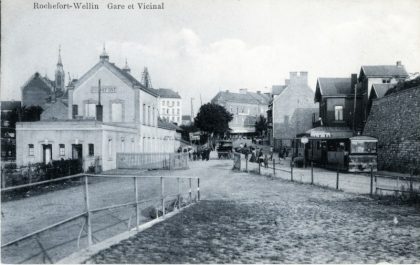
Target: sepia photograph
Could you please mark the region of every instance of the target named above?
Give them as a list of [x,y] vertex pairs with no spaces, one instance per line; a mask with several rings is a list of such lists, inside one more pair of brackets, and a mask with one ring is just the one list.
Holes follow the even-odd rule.
[[309,264],[420,264],[420,0],[149,0],[1,0],[1,81],[0,85],[1,135],[1,264]]

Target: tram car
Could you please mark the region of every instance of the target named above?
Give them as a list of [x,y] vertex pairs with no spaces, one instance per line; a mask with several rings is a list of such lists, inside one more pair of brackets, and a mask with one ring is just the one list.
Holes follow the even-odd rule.
[[301,141],[302,136],[294,138],[293,143],[293,156],[304,158],[307,163],[313,162],[313,163],[326,168],[335,168],[339,167],[341,170],[345,170],[349,172],[370,172],[372,166],[373,172],[377,171],[377,139],[369,136],[356,136],[348,138],[326,138],[308,137],[308,143],[304,145]]

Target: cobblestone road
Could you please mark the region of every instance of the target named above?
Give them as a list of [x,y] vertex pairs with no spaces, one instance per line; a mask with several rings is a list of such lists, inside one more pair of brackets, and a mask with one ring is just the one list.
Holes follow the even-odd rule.
[[293,183],[279,179],[270,179],[262,176],[231,172],[231,163],[214,161],[196,163],[191,170],[201,169],[203,199],[199,204],[189,208],[168,220],[153,227],[91,257],[88,263],[291,263],[371,263],[375,262],[420,263],[420,210],[414,207],[387,205],[364,196],[360,196],[304,184]]

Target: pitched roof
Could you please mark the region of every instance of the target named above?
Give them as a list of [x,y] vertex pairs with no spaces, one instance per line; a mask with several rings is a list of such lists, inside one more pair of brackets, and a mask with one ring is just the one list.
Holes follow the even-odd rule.
[[103,66],[107,67],[110,71],[114,73],[131,86],[136,87],[154,96],[158,96],[156,90],[152,88],[148,88],[143,85],[135,78],[129,73],[128,72],[123,70],[118,67],[113,63],[111,63],[105,60],[101,60],[87,72],[79,79],[74,83],[75,87],[77,87],[80,83],[84,81],[89,77],[97,70],[101,67]]
[[267,95],[263,93],[248,92],[244,93],[235,93],[227,91],[220,91],[210,102],[217,103],[232,102],[250,104],[257,104],[268,105],[270,101],[270,96]]
[[319,86],[321,95],[324,96],[345,95],[352,94],[351,82],[351,78],[318,78],[317,86],[317,90]]
[[158,127],[163,129],[172,130],[182,130],[181,128],[174,124],[166,121],[159,118],[158,119]]
[[157,94],[162,98],[181,98],[179,94],[171,89],[161,88],[157,89],[156,90]]
[[368,77],[396,77],[394,76],[401,77],[405,77],[409,76],[404,66],[390,65],[375,65],[373,66],[362,66],[361,68],[361,72],[360,77],[363,74]]
[[374,84],[372,85],[372,89],[374,90],[377,97],[378,98],[380,98],[384,96],[389,89],[390,88],[394,86],[395,86],[395,84],[385,83],[381,83],[379,84]]
[[12,110],[21,106],[21,101],[1,101],[1,110]]
[[278,95],[282,93],[287,86],[285,85],[273,85],[272,88],[272,94],[274,95]]

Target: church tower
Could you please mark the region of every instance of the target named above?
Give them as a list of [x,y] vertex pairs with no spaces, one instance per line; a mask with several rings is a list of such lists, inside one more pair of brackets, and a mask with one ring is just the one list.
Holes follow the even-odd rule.
[[59,48],[59,52],[57,66],[55,73],[55,90],[56,96],[61,96],[61,94],[65,92],[65,74],[61,58],[61,45]]

